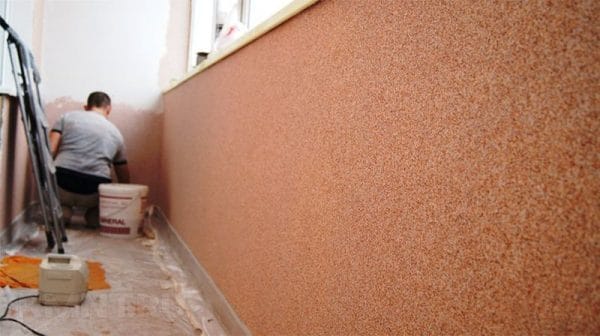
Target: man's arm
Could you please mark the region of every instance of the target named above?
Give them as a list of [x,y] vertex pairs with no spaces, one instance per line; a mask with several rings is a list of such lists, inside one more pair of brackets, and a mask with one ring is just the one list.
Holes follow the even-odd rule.
[[130,175],[127,163],[123,163],[125,164],[115,164],[114,167],[118,182],[121,183],[129,183],[130,181]]
[[61,139],[61,133],[56,131],[51,131],[49,136],[51,153],[53,158],[55,158],[58,152],[58,149],[60,145]]

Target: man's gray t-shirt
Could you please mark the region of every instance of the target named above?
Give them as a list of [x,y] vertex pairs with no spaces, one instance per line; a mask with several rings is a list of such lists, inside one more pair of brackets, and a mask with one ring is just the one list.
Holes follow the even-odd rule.
[[117,128],[101,114],[91,111],[75,111],[66,113],[54,124],[52,131],[61,133],[61,139],[58,153],[55,160],[56,166],[95,176],[111,179],[111,165],[116,164],[122,164],[127,163],[123,137]]

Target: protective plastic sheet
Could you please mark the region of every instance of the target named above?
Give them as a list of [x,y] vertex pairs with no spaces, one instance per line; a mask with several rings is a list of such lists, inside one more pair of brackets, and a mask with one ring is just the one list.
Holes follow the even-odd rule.
[[[33,328],[47,335],[209,335],[225,335],[223,330],[196,288],[192,286],[192,282],[159,236],[155,239],[141,238],[125,240],[103,237],[97,231],[82,229],[77,230],[68,230],[69,241],[65,246],[67,253],[102,262],[106,271],[106,277],[112,288],[108,290],[89,291],[83,305],[75,307],[46,307],[39,305],[35,298],[14,303],[8,316],[21,320]],[[42,235],[38,235],[18,250],[9,250],[9,254],[15,253],[32,256],[42,257],[45,253],[45,241]],[[0,309],[4,309],[7,303],[14,298],[38,293],[33,289],[11,289],[7,287],[0,290]],[[31,335],[22,326],[9,322],[0,322],[0,335]],[[2,251],[5,256],[8,251]]]

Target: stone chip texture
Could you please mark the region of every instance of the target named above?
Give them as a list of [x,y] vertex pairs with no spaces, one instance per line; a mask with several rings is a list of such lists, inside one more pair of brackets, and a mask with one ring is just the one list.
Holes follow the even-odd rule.
[[324,0],[165,95],[162,182],[162,202],[175,226],[242,319],[256,335],[540,334],[600,334],[600,234],[599,1],[412,1]]

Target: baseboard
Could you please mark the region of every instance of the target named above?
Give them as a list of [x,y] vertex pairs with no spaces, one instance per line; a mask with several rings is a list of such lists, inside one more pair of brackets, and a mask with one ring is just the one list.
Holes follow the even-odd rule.
[[229,335],[238,336],[252,335],[244,323],[237,315],[229,303],[204,268],[199,262],[185,243],[178,234],[172,227],[164,214],[161,211],[160,214],[155,213],[154,218],[157,218],[154,222],[155,226],[160,238],[165,240],[173,249],[177,257],[185,267],[206,301],[210,306],[215,316]]
[[22,245],[40,233],[38,229],[39,215],[39,202],[32,202],[7,225],[0,233],[0,255],[11,254],[11,252],[19,250]]

